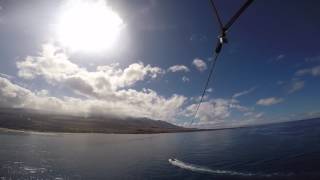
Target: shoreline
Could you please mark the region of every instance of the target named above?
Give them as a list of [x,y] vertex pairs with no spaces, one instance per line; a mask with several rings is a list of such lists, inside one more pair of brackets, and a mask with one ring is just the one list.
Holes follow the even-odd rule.
[[36,134],[45,135],[52,134],[50,135],[67,134],[134,134],[132,135],[137,134],[154,134],[181,133],[203,132],[206,131],[213,131],[228,130],[244,128],[251,127],[253,126],[248,126],[246,127],[230,127],[226,128],[206,129],[187,129],[187,128],[183,130],[175,130],[167,131],[165,130],[157,132],[128,132],[104,132],[84,131],[75,132],[59,131],[42,131],[23,129],[16,129],[6,128],[0,127],[0,132],[17,133]]
[[92,132],[94,131],[88,132],[71,132],[53,131],[38,131],[34,130],[18,129],[13,129],[0,127],[0,132],[17,133],[31,134],[48,135],[70,134],[130,134],[134,135],[135,134],[139,135],[144,134],[160,134],[183,133],[201,132],[206,131],[215,131],[231,129],[246,128],[244,127],[238,127],[228,128],[210,129],[191,129],[181,130],[171,131],[153,132],[142,132],[144,133],[138,132],[130,132],[126,133],[122,132]]
[[0,127],[0,132],[17,133],[33,134],[48,135],[70,134],[156,134],[177,133],[190,133],[194,132],[213,131],[228,130],[237,129],[250,128],[261,127],[271,125],[287,123],[293,123],[301,121],[306,121],[316,119],[320,119],[318,118],[313,118],[309,119],[297,120],[282,122],[271,123],[265,124],[259,124],[246,126],[232,127],[219,128],[207,129],[186,128],[176,129],[164,129],[156,131],[150,131],[146,130],[142,132],[143,131],[139,131],[139,129],[131,130],[123,131],[125,130],[115,130],[107,132],[108,131],[56,131],[39,131],[32,129],[14,129],[10,128]]
[[50,134],[54,135],[63,134],[156,134],[175,133],[187,133],[192,132],[207,131],[209,130],[197,129],[191,129],[181,130],[165,131],[165,130],[157,132],[132,132],[128,131],[127,133],[125,132],[103,132],[85,131],[72,132],[60,131],[41,131],[25,129],[16,129],[6,128],[0,127],[0,132],[17,133],[36,134],[41,134],[46,135]]

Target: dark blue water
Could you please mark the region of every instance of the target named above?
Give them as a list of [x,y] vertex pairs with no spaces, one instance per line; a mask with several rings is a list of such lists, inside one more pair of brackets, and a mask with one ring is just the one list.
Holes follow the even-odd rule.
[[[166,134],[138,135],[79,134],[45,134],[0,132],[0,180],[15,179],[54,179],[58,180],[65,179],[320,179],[320,119],[312,120],[250,128],[204,132]],[[168,159],[173,157],[178,158],[175,162],[169,163]]]

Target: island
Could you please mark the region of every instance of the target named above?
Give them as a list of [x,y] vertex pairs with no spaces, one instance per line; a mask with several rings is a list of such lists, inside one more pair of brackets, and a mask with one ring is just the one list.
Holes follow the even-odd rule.
[[81,133],[104,133],[127,134],[135,134],[158,133],[188,132],[197,131],[200,129],[190,128],[186,128],[171,124],[165,121],[158,120],[154,120],[147,118],[121,117],[101,115],[81,116],[56,113],[47,111],[47,112],[30,109],[14,108],[0,108],[0,128],[15,130],[45,132]]

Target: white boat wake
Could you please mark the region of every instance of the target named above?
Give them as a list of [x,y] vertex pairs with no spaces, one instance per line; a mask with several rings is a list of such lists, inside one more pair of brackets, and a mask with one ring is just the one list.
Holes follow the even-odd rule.
[[206,173],[220,175],[239,176],[257,176],[268,177],[272,176],[277,175],[277,173],[273,174],[260,174],[246,173],[234,171],[224,170],[216,170],[212,169],[202,166],[186,163],[177,159],[168,159],[169,163],[180,168],[196,172],[202,173]]

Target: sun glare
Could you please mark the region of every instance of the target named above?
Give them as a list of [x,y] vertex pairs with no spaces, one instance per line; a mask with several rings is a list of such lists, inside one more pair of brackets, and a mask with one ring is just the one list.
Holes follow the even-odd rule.
[[58,41],[64,46],[74,51],[96,52],[100,52],[109,49],[113,47],[118,37],[123,26],[123,22],[116,12],[112,11],[112,9],[107,6],[104,1],[97,1],[73,0],[68,3],[63,10],[58,19],[57,30]]

